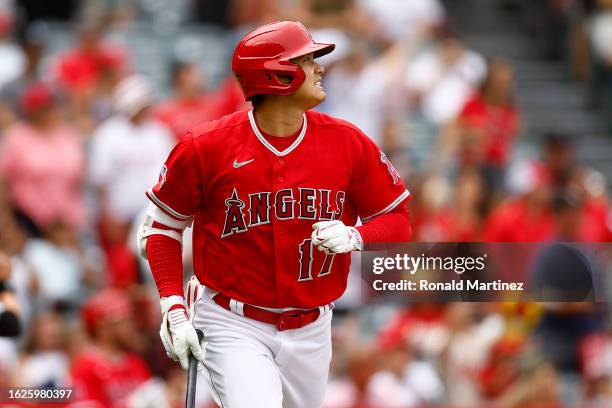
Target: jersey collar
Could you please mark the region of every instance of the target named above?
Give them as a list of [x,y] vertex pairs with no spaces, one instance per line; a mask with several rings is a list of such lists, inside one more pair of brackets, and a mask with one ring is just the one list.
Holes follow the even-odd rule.
[[307,127],[307,119],[305,112],[303,115],[303,125],[301,131],[295,141],[288,147],[284,150],[282,152],[276,149],[273,145],[269,143],[261,133],[256,124],[252,109],[248,111],[248,115],[251,127],[256,136],[263,145],[269,150],[273,153],[278,156],[284,156],[288,154],[296,148],[300,144],[304,137],[306,133]]

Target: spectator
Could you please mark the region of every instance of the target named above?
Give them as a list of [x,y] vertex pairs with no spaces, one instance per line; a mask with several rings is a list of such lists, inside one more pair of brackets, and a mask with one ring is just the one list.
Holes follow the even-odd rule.
[[329,385],[323,405],[324,408],[351,408],[370,407],[369,403],[368,386],[372,377],[376,374],[377,366],[374,350],[368,347],[358,347],[349,353],[344,376],[332,380]]
[[442,381],[433,365],[426,361],[419,361],[414,350],[405,333],[395,331],[395,335],[380,336],[380,367],[377,373],[372,377],[368,386],[370,395],[368,400],[373,406],[383,408],[392,407],[407,408],[433,404],[441,402],[444,392],[444,387]]
[[61,316],[52,312],[42,312],[34,320],[28,342],[25,347],[25,352],[21,359],[19,378],[21,385],[25,387],[50,388],[67,387],[67,382],[69,363],[68,355],[66,323]]
[[125,51],[121,46],[107,42],[103,39],[106,29],[106,22],[90,19],[80,23],[77,32],[77,44],[74,48],[59,56],[56,61],[55,74],[60,83],[65,87],[69,94],[76,96],[90,95],[95,92],[98,82],[102,77],[107,69],[113,67],[117,64],[123,64],[126,58]]
[[486,72],[486,64],[484,58],[474,51],[468,50],[453,30],[448,24],[441,33],[439,41],[434,47],[419,54],[409,64],[406,71],[404,81],[411,98],[417,103],[426,119],[437,126],[441,126],[455,119],[478,85],[482,80]]
[[454,242],[473,242],[482,240],[483,224],[488,211],[488,202],[487,191],[484,186],[484,182],[479,172],[473,169],[466,169],[457,176],[453,196],[445,206],[436,211],[421,213],[422,218],[419,222],[419,240],[429,242],[447,241]]
[[549,173],[554,200],[557,229],[557,235],[560,240],[590,242],[602,242],[609,241],[612,236],[612,232],[608,223],[608,202],[602,180],[598,173],[584,166],[579,165],[575,157],[575,150],[568,137],[561,134],[549,134],[545,139],[542,156],[545,170]]
[[169,130],[152,117],[153,94],[150,84],[141,76],[131,76],[122,80],[116,87],[113,93],[114,106],[117,113],[99,126],[94,133],[89,154],[90,162],[90,180],[97,192],[97,201],[100,206],[98,216],[100,239],[107,258],[107,268],[110,274],[109,281],[113,285],[128,286],[139,281],[137,262],[126,243],[131,225],[134,219],[146,205],[146,199],[142,192],[155,182],[162,168],[163,160],[174,144],[174,138]]
[[368,45],[364,42],[357,41],[353,45],[346,58],[335,63],[333,67],[324,79],[328,92],[328,96],[322,108],[327,113],[351,121],[381,146],[381,138],[387,117],[400,113],[402,109],[401,101],[403,93],[397,85],[400,80],[401,70],[408,55],[412,50],[405,49],[399,45],[389,48],[381,55],[376,58],[371,57]]
[[67,96],[65,111],[68,119],[81,131],[84,136],[89,136],[100,122],[108,118],[112,112],[111,94],[114,87],[128,72],[128,51],[121,46],[104,39],[107,29],[108,22],[104,19],[88,17],[77,28],[77,43],[74,48],[58,56],[55,60],[52,69],[55,78]]
[[71,383],[74,387],[76,400],[84,402],[97,403],[102,407],[115,407],[126,402],[130,395],[146,384],[152,378],[147,363],[133,352],[139,339],[133,325],[133,310],[127,297],[120,291],[115,289],[103,291],[88,299],[82,310],[83,323],[93,342],[76,355],[70,368]]
[[59,221],[76,232],[85,224],[85,213],[81,193],[81,184],[84,173],[84,154],[77,135],[70,125],[64,122],[58,109],[56,97],[48,84],[37,83],[28,87],[21,99],[21,108],[26,116],[24,120],[13,125],[6,132],[0,148],[0,173],[9,193],[8,198],[19,222],[26,227],[31,236],[41,236],[42,230]]
[[382,33],[382,36],[386,41],[395,42],[403,41],[409,44],[414,45],[419,42],[430,38],[437,27],[442,24],[445,16],[444,8],[439,0],[417,0],[406,2],[398,2],[391,0],[359,0],[356,4],[370,16],[370,21],[375,24],[378,32]]
[[505,169],[513,149],[514,138],[518,135],[520,123],[520,117],[514,101],[514,73],[510,62],[501,58],[494,58],[489,62],[487,75],[478,92],[464,106],[459,118],[460,122],[468,129],[473,129],[472,134],[481,137],[477,143],[482,149],[481,163],[476,163],[484,169],[488,189],[498,192],[503,182]]
[[0,252],[0,336],[5,336],[14,337],[19,335],[21,331],[21,328],[19,320],[20,310],[15,297],[7,286],[11,273],[11,269],[10,260],[4,254]]
[[582,302],[543,303],[543,315],[535,331],[534,336],[539,352],[558,369],[565,372],[577,372],[580,368],[580,346],[587,337],[601,330],[602,320],[602,311],[596,303]]
[[482,394],[488,400],[492,400],[499,397],[504,393],[520,378],[521,370],[519,358],[525,343],[525,339],[519,336],[507,335],[498,339],[492,346],[488,354],[486,361],[478,375]]
[[444,366],[445,378],[448,384],[448,400],[458,407],[472,407],[482,401],[480,394],[478,374],[484,366],[491,347],[503,334],[505,328],[502,318],[492,311],[484,315],[480,314],[480,310],[476,308],[476,303],[452,303],[446,309],[446,319],[449,330],[448,346],[445,352]]
[[18,111],[19,101],[20,97],[29,86],[36,82],[41,82],[39,67],[45,46],[47,33],[46,25],[41,22],[36,22],[25,28],[20,35],[21,47],[26,59],[25,68],[20,76],[7,83],[4,87],[0,88],[0,129],[4,129],[14,122],[18,116],[23,118],[23,112]]
[[604,104],[608,105],[607,113],[612,112],[612,6],[612,1],[608,0],[598,0],[599,8],[592,17],[590,24],[589,34],[591,46],[594,54],[593,71],[591,82],[590,102],[595,108]]
[[517,195],[508,199],[492,211],[485,223],[484,235],[486,242],[540,242],[552,239],[554,235],[554,223],[552,201],[549,176],[542,166],[534,162],[518,163],[509,173],[509,181],[510,189]]
[[210,96],[212,103],[211,109],[214,113],[214,118],[220,118],[236,111],[250,109],[251,104],[247,101],[245,101],[241,90],[234,76],[232,75],[223,80],[217,89]]
[[[20,76],[7,83],[2,89],[0,93],[3,102],[14,107],[19,107],[19,99],[26,89],[31,85],[41,81],[40,65],[47,43],[49,34],[47,25],[43,22],[35,22],[23,29],[20,36],[21,46],[23,52],[25,56],[25,68]],[[24,112],[17,112],[22,116]]]
[[584,396],[587,406],[597,408],[602,408],[612,403],[612,339],[609,329],[604,332],[591,335],[585,338],[580,347],[580,364],[583,377],[585,381],[584,391]]
[[178,61],[173,64],[171,71],[171,83],[174,94],[173,98],[161,104],[156,110],[156,115],[159,120],[165,124],[172,130],[177,141],[184,136],[195,125],[219,118],[220,117],[215,110],[215,99],[210,95],[205,94],[202,74],[197,64],[193,62],[184,62]]
[[36,307],[34,300],[37,289],[37,282],[35,276],[23,258],[23,251],[28,240],[25,230],[15,220],[10,208],[0,208],[0,245],[0,252],[4,252],[10,259],[12,274],[11,273],[10,286],[14,290],[21,313],[21,319],[25,327],[29,327],[32,315]]
[[10,6],[7,7],[7,3],[12,4],[12,1],[5,1],[0,8],[0,59],[2,63],[0,66],[0,90],[8,83],[18,78],[24,70],[26,63],[24,55],[22,51],[12,40],[12,32],[14,21],[14,16]]
[[95,283],[95,269],[90,264],[79,244],[76,234],[59,221],[44,229],[41,239],[32,239],[27,242],[23,252],[24,259],[35,275],[38,283],[37,303],[43,310],[55,310],[63,312],[75,311],[82,300]]

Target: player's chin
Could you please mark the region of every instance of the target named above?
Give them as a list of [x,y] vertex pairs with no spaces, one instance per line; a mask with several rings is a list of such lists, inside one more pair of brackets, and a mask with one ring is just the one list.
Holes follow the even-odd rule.
[[314,93],[313,94],[313,101],[314,99],[317,103],[318,104],[323,102],[326,98],[326,93],[322,88],[320,89],[316,89]]

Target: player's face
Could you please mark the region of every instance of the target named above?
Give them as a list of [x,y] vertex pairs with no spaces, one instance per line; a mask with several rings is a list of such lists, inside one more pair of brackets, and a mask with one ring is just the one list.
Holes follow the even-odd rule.
[[323,67],[316,62],[312,53],[294,59],[293,62],[301,66],[306,76],[305,80],[292,96],[304,104],[309,109],[319,104],[325,100],[326,96],[322,83],[324,70]]

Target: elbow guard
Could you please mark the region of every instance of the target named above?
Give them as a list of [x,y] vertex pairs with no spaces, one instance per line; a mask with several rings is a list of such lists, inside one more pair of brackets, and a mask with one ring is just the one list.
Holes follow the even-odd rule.
[[[157,235],[163,235],[176,240],[182,244],[182,233],[192,220],[178,220],[168,215],[152,203],[149,203],[144,220],[138,229],[137,238],[137,243],[140,254],[144,259],[147,259],[147,253],[146,244],[148,236]],[[158,227],[160,225],[166,228]]]

